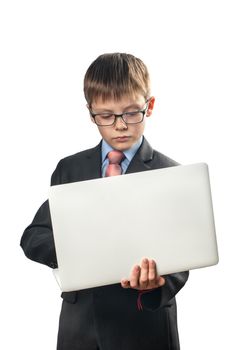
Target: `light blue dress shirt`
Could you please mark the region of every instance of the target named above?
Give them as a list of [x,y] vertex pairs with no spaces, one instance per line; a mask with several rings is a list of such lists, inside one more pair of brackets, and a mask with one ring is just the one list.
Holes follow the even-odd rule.
[[[125,154],[125,158],[121,163],[122,173],[123,175],[126,171],[132,159],[136,153],[142,143],[143,137],[142,135],[141,138],[129,149],[122,152]],[[102,157],[102,177],[106,177],[105,176],[106,169],[109,163],[107,156],[108,153],[114,149],[103,139],[102,142],[102,147],[101,151]]]

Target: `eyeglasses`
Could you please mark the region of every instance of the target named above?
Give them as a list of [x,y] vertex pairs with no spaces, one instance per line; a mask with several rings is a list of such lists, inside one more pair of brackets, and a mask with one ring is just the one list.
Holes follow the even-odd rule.
[[117,118],[121,118],[126,124],[137,124],[142,122],[144,118],[145,113],[147,112],[149,99],[146,102],[145,108],[142,110],[133,111],[127,112],[121,114],[107,113],[94,113],[89,109],[91,117],[93,118],[95,123],[99,126],[110,126],[115,124]]

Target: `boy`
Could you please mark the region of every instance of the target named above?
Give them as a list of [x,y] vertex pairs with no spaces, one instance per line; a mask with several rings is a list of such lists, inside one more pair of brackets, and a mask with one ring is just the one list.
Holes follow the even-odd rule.
[[[118,350],[154,350],[179,349],[175,295],[184,285],[188,277],[188,272],[179,273],[163,276],[157,276],[155,260],[144,258],[139,266],[134,266],[129,279],[122,279],[121,284],[116,284],[72,292],[62,293],[63,303],[60,317],[57,350]],[[51,178],[51,185],[87,180],[107,176],[112,176],[161,168],[178,165],[177,163],[157,151],[153,150],[143,135],[146,119],[152,115],[155,98],[150,96],[150,88],[149,75],[146,67],[142,61],[130,54],[116,53],[101,55],[91,64],[86,73],[84,81],[84,91],[91,120],[97,127],[102,137],[101,142],[95,147],[65,158],[60,161]],[[33,260],[47,265],[53,268],[57,268],[57,263],[48,200],[40,208],[34,218],[33,222],[25,230],[21,240],[21,245],[27,257]],[[125,214],[120,212],[120,225],[125,225]]]

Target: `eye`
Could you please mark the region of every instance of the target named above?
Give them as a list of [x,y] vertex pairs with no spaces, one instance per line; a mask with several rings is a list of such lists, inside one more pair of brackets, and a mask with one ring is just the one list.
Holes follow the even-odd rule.
[[132,111],[134,112],[128,112],[124,114],[128,117],[131,116],[129,117],[136,116],[141,112],[137,111]]
[[98,114],[99,117],[103,119],[109,119],[114,115],[110,114]]

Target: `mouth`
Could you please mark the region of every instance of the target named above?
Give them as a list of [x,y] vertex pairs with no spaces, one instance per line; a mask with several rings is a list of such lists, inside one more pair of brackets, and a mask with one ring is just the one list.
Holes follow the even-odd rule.
[[118,136],[120,137],[115,137],[114,140],[122,142],[126,141],[131,137],[129,136]]

